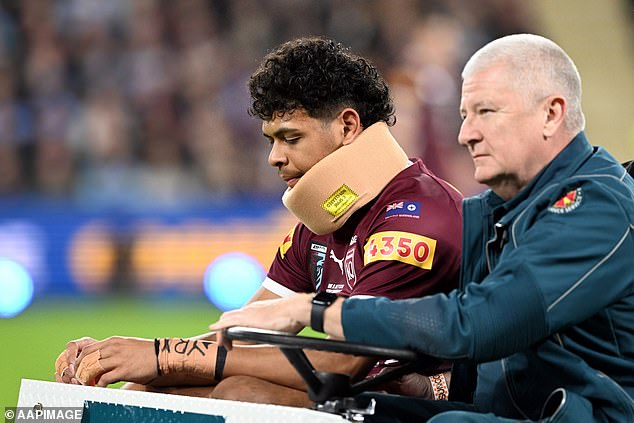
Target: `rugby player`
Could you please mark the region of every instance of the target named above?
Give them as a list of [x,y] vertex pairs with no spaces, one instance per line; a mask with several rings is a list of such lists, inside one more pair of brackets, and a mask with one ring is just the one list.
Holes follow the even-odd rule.
[[[313,330],[323,331],[319,312],[338,297],[385,297],[395,300],[448,292],[457,287],[461,254],[461,195],[452,186],[429,171],[421,159],[410,159],[388,130],[395,122],[393,105],[387,85],[371,63],[333,40],[310,37],[286,42],[266,56],[248,82],[251,99],[250,114],[262,120],[262,135],[270,145],[269,164],[275,168],[288,187],[281,200],[299,220],[280,245],[266,278],[251,302],[287,297],[300,293],[315,293]],[[309,405],[304,382],[277,348],[245,345],[238,346],[229,352],[215,343],[213,334],[193,339],[148,339],[113,337],[100,341],[89,338],[71,341],[58,360],[56,378],[60,382],[105,385],[120,381],[134,382],[128,388],[295,406]],[[322,352],[310,352],[309,357],[318,370],[350,374],[356,379],[381,370],[372,359]],[[449,373],[431,379],[421,375],[409,375],[389,387],[428,398],[446,399]],[[297,333],[302,327],[290,325],[285,330]]]

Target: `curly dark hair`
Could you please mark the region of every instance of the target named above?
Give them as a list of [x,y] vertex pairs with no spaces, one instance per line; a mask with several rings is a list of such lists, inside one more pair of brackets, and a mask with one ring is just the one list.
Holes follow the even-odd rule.
[[252,75],[248,83],[251,99],[250,115],[258,117],[263,120],[271,120],[276,116],[302,109],[311,117],[324,120],[333,119],[344,107],[351,107],[359,113],[361,124],[365,128],[381,120],[391,126],[395,123],[394,108],[387,84],[372,64],[366,59],[350,52],[348,48],[332,40],[319,37],[303,37],[284,43],[275,50],[265,56],[260,66]]

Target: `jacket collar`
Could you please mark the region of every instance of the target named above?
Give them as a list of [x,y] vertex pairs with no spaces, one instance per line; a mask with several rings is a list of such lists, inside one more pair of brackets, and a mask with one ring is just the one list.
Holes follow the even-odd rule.
[[508,211],[516,208],[522,202],[541,190],[554,181],[561,181],[571,176],[591,155],[593,151],[593,147],[588,141],[584,132],[579,132],[572,140],[556,157],[537,174],[535,178],[514,197],[505,202],[491,190],[487,191],[486,198],[489,207],[496,209],[501,206],[503,210],[495,210],[503,215]]

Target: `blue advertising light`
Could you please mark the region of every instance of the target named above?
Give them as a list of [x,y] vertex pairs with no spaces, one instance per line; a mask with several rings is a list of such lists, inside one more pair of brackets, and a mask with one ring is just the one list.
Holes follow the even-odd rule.
[[9,318],[15,316],[20,313],[29,305],[32,300],[34,291],[33,282],[29,274],[23,266],[12,260],[0,257],[0,318]]
[[247,254],[239,252],[232,252],[218,256],[208,267],[204,275],[203,288],[208,299],[218,308],[223,311],[233,310],[242,307],[260,286],[265,276],[265,271],[256,259]]

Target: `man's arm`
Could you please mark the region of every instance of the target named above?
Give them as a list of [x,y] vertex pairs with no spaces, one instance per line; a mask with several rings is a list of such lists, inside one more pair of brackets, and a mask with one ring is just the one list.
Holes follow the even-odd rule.
[[[288,319],[292,319],[297,324],[307,325],[310,321],[311,295],[307,294],[299,294],[293,297],[249,306],[242,309],[223,314],[218,322],[210,326],[210,329],[220,331],[225,328],[233,326],[240,326],[255,327],[274,330],[278,330],[288,323]],[[430,382],[428,377],[416,374],[407,375],[397,381],[392,381],[393,389],[403,395],[412,395],[438,399],[446,399],[448,385],[450,384],[451,372],[443,372],[444,386],[437,390]],[[341,296],[331,306],[327,308],[324,314],[324,328],[326,332],[331,334],[331,338],[345,339],[341,320],[342,306],[345,300]],[[321,359],[331,357],[334,353],[310,352],[306,353],[317,369],[333,372],[343,372],[336,369],[324,366],[317,358]],[[231,342],[221,337],[220,342],[228,348],[232,348]],[[332,358],[330,359],[328,363],[332,364]],[[299,389],[304,389],[301,384]]]
[[[550,211],[547,205],[536,211],[538,219],[527,214],[520,216],[531,223],[524,232],[509,232],[509,249],[490,274],[480,283],[467,284],[464,293],[453,292],[446,296],[436,295],[405,302],[389,302],[382,299],[346,301],[342,311],[342,322],[348,341],[409,349],[444,358],[467,358],[480,361],[489,361],[512,354],[564,328],[585,320],[626,295],[627,283],[605,283],[605,281],[624,281],[624,275],[629,275],[634,251],[631,241],[631,221],[624,208],[617,200],[619,194],[594,179],[579,184],[584,199],[575,209],[563,214]],[[368,325],[375,329],[370,337],[363,329]],[[516,222],[514,228],[527,222]]]
[[[235,345],[227,355],[223,371],[223,378],[245,375],[295,389],[302,390],[306,389],[304,382],[277,347],[258,345],[241,345]],[[363,357],[355,357],[347,355],[315,351],[311,351],[306,353],[314,367],[321,371],[341,373],[350,375],[354,379],[359,379],[365,376],[374,364],[374,360]],[[260,304],[289,301],[293,302],[299,300],[303,302],[306,298],[310,306],[311,294],[298,294],[282,299],[264,288],[244,308],[258,308]],[[216,376],[215,353],[210,353],[209,365],[199,368],[195,375],[197,379],[203,378],[214,384]],[[302,328],[309,325],[309,318],[305,322],[300,322],[287,319],[284,325],[279,327],[279,330],[287,331],[291,328]],[[266,313],[256,318],[266,320],[274,317]],[[160,379],[154,379],[152,385],[163,385],[164,381]],[[325,318],[331,314],[329,310],[336,306],[334,305],[326,310]],[[198,350],[194,349],[192,354],[198,354]],[[211,349],[215,351],[214,345]]]
[[[170,363],[174,371],[164,371],[159,375],[157,365],[154,341],[146,339],[117,337],[112,337],[102,341],[91,340],[90,345],[75,344],[69,343],[71,350],[80,352],[73,364],[83,374],[82,383],[95,381],[98,386],[104,386],[121,381],[126,381],[157,386],[182,385],[212,385],[216,383],[216,367],[217,345],[213,340],[215,334],[209,333],[195,338],[167,340],[170,351],[170,358],[162,361]],[[277,347],[263,346],[237,345],[227,355],[223,371],[223,378],[240,375],[247,375],[292,388],[302,390],[306,389],[304,382]],[[372,359],[316,351],[312,351],[307,354],[314,366],[321,371],[349,374],[354,380],[365,376],[374,363]],[[279,298],[274,294],[262,291],[246,308],[251,308],[257,304],[272,302],[264,298]],[[98,365],[93,363],[91,369],[85,370],[82,361],[93,352],[99,354]],[[287,325],[278,327],[278,329],[287,331],[289,327],[305,327],[310,319],[303,323],[287,320]],[[298,294],[288,298],[272,300],[279,301],[307,299],[309,306],[311,294]],[[64,373],[61,381],[68,383],[75,375],[61,369]],[[268,320],[270,316],[266,313],[258,319]],[[164,351],[166,340],[161,340],[160,348]],[[330,309],[326,311],[325,319],[331,314]]]
[[[228,355],[224,373],[225,377],[246,375],[298,390],[306,391],[306,383],[277,347],[265,346],[235,346]],[[375,361],[364,357],[357,357],[341,354],[317,351],[307,351],[306,355],[315,368],[319,371],[347,374],[351,376],[353,380],[358,380],[364,377],[374,365]]]
[[[174,383],[185,385],[190,384],[198,385],[213,380],[213,375],[200,375],[196,377],[186,374],[158,375],[152,367],[156,359],[154,340],[141,338],[113,337],[101,341],[88,337],[67,342],[66,349],[61,353],[56,362],[55,378],[58,382],[79,384],[89,382],[106,373],[105,365],[113,372],[102,381],[103,386],[121,380],[132,381],[140,383],[146,383],[150,381],[158,385],[166,385]],[[75,374],[85,356],[99,350],[100,359],[93,363],[92,369],[86,369],[88,375],[78,380]],[[249,300],[248,304],[258,301],[280,298],[279,296],[264,288],[260,288]],[[212,331],[186,339],[194,341],[215,341],[216,337]],[[82,371],[87,366],[83,365]]]
[[[291,297],[251,304],[239,310],[230,311],[223,314],[218,322],[209,326],[211,330],[218,331],[230,326],[249,326],[284,331],[285,327],[295,325],[308,326],[310,322],[310,315],[312,294],[298,294]],[[249,347],[233,346],[231,342],[223,338],[221,332],[219,332],[219,342],[231,351],[228,357],[232,357],[231,361],[227,361],[226,373],[230,375],[247,374],[279,384],[297,389],[306,390],[305,384],[302,379],[279,350],[272,347]],[[364,376],[374,363],[371,359],[317,351],[308,351],[307,356],[316,369],[321,371],[343,373],[350,374],[358,378]],[[324,314],[324,330],[335,338],[342,338],[343,333],[340,316],[343,297],[339,297],[331,306],[327,308]],[[259,360],[266,362],[267,366],[256,363],[252,370],[245,366],[250,360],[249,356],[256,348],[260,348],[255,353]],[[254,373],[244,373],[250,370]]]
[[[224,313],[217,322],[209,326],[210,330],[218,332],[218,342],[230,350],[234,347],[231,342],[222,336],[222,329],[235,326],[242,326],[282,331],[289,325],[301,325],[306,326],[310,325],[311,302],[312,294],[298,294],[291,297],[251,304],[240,309]],[[341,322],[341,313],[344,297],[339,297],[324,312],[324,330],[334,339],[345,339]]]

